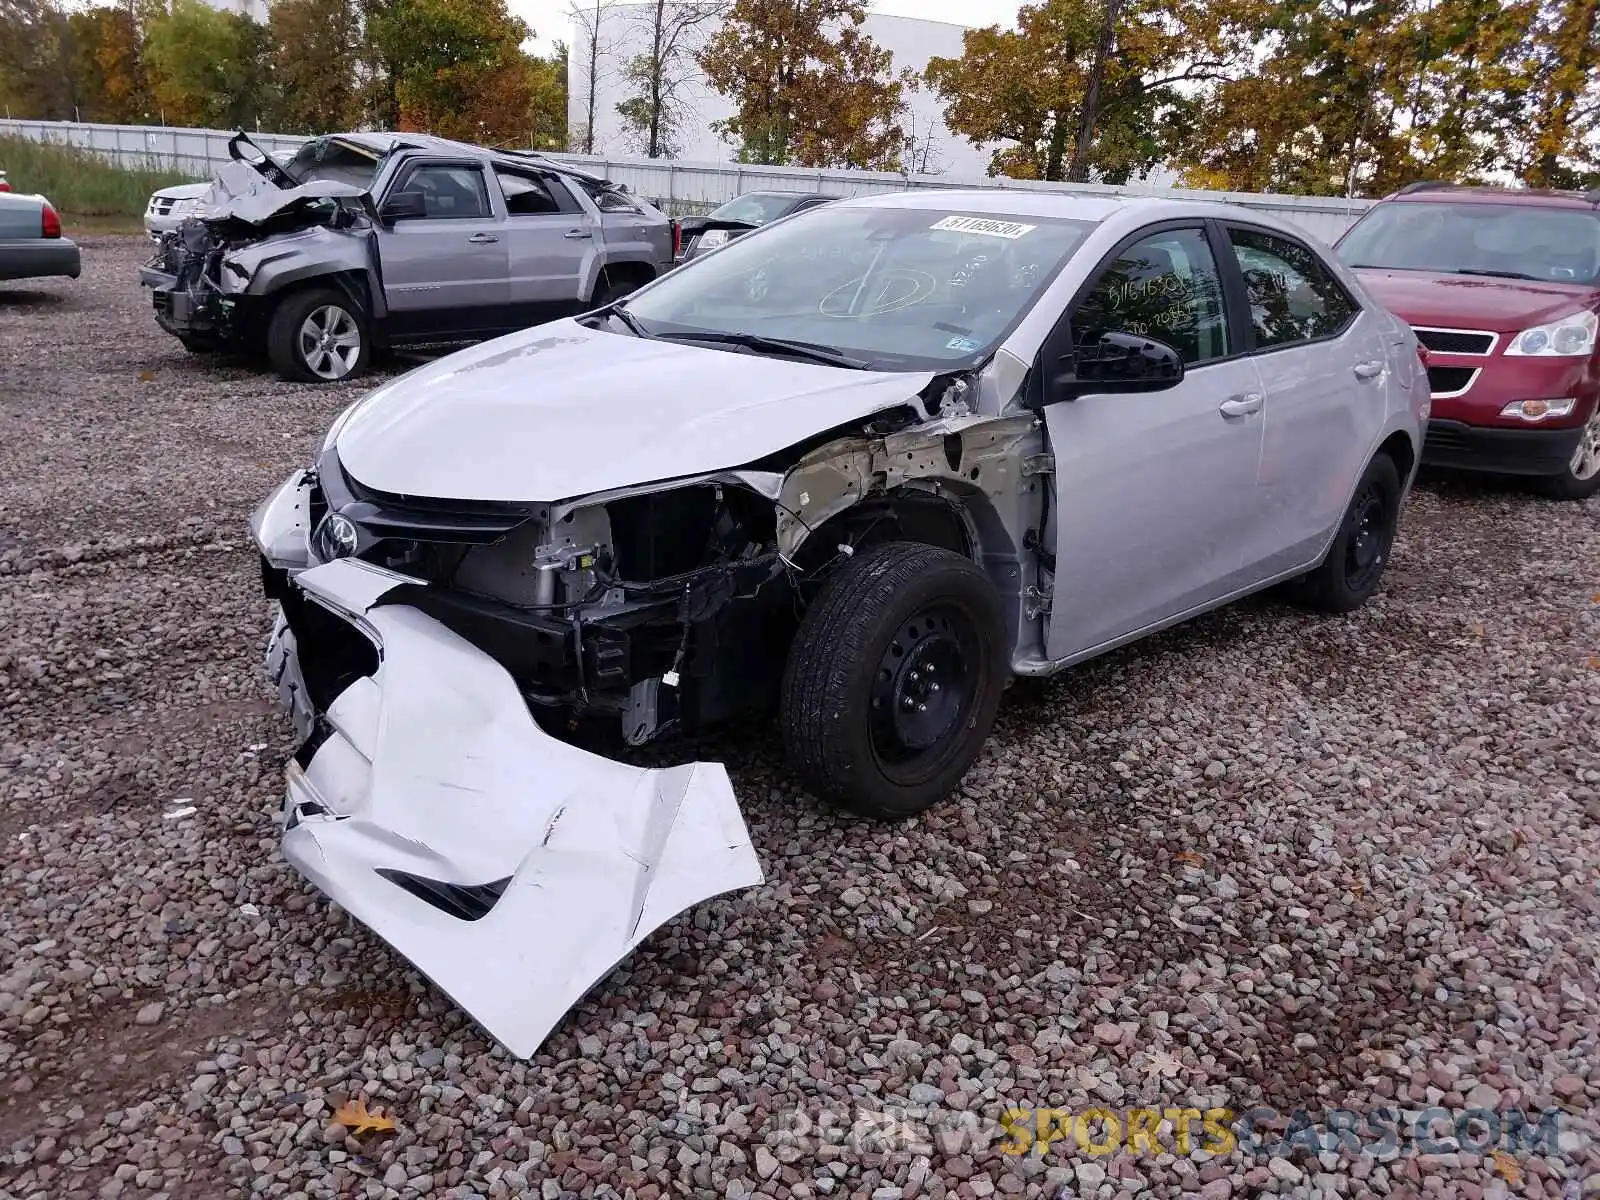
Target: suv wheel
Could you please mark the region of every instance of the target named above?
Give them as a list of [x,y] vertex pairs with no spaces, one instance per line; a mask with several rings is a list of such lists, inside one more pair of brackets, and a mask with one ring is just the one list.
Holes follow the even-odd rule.
[[1393,458],[1382,452],[1370,462],[1356,488],[1338,532],[1321,564],[1296,582],[1297,598],[1312,608],[1331,613],[1346,613],[1360,607],[1377,591],[1390,554],[1398,526],[1401,495],[1400,477]]
[[1546,495],[1563,500],[1582,500],[1600,491],[1600,403],[1584,428],[1574,455],[1563,473],[1538,480],[1538,486]]
[[275,309],[267,331],[267,353],[274,370],[285,380],[330,384],[358,376],[366,369],[370,353],[370,334],[364,317],[357,306],[343,293],[330,289],[313,289],[289,294]]
[[987,576],[969,559],[944,549],[916,543],[892,542],[863,550],[834,573],[806,611],[789,654],[782,686],[781,723],[787,758],[804,785],[818,795],[867,817],[898,820],[926,809],[953,791],[978,755],[993,725],[1006,678],[1008,651],[1000,601]]

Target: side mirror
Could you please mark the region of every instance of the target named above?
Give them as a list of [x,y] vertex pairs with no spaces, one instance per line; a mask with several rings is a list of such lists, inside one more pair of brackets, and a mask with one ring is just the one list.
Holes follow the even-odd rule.
[[1056,399],[1071,399],[1085,393],[1127,393],[1165,390],[1177,385],[1185,375],[1181,354],[1170,345],[1142,335],[1108,331],[1080,345],[1070,354],[1061,357],[1059,370],[1051,381]]
[[405,190],[393,194],[385,201],[379,212],[380,219],[388,224],[405,219],[413,219],[427,217],[427,199],[421,191]]

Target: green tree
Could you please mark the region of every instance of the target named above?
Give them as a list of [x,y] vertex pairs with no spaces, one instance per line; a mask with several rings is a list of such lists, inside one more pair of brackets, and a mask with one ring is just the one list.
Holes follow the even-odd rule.
[[1382,194],[1416,178],[1471,179],[1488,168],[1508,130],[1512,100],[1526,74],[1525,45],[1537,0],[1283,0],[1263,6],[1254,24],[1262,56],[1255,70],[1222,83],[1208,95],[1174,160],[1192,185],[1310,194]]
[[246,17],[216,10],[201,0],[172,0],[171,7],[147,19],[143,62],[150,77],[153,95],[166,123],[208,127],[247,128],[273,125],[277,105],[268,30]]
[[551,67],[525,54],[520,47],[533,34],[526,24],[509,12],[503,0],[389,0],[368,18],[368,36],[379,72],[387,77],[379,95],[393,95],[397,128],[423,130],[442,136],[487,143],[510,142],[525,144],[535,136],[535,116],[542,111],[547,124]]
[[1514,113],[1533,132],[1525,149],[1508,162],[1529,185],[1567,187],[1594,186],[1600,173],[1600,46],[1600,0],[1554,0],[1541,6],[1530,28],[1526,57],[1525,85],[1513,95]]
[[531,103],[528,118],[528,144],[535,149],[564,150],[568,144],[568,72],[569,52],[565,42],[556,42],[550,57],[531,57],[532,76]]
[[351,128],[361,120],[361,99],[359,79],[362,28],[356,0],[275,0],[269,11],[269,29],[272,40],[277,80],[282,92],[281,131],[289,133],[319,133]]
[[1024,178],[1082,181],[1092,176],[1117,184],[1160,163],[1169,149],[1173,132],[1192,111],[1194,99],[1182,89],[1241,70],[1249,43],[1242,35],[1244,10],[1237,3],[1205,3],[1200,0],[1046,0],[1019,10],[1017,31],[990,27],[965,33],[961,58],[932,58],[924,73],[929,84],[948,104],[946,122],[951,130],[979,142],[1010,142],[993,156],[990,173]]
[[892,75],[892,56],[861,30],[866,8],[856,0],[734,0],[726,20],[697,57],[712,87],[735,103],[735,115],[715,126],[725,139],[737,146],[741,162],[897,170],[905,144],[897,121],[905,108],[904,91],[914,80],[909,72]]
[[9,112],[17,118],[72,120],[74,98],[71,77],[71,35],[67,17],[51,0],[0,0],[0,115]]
[[68,17],[72,55],[72,86],[81,120],[116,123],[136,123],[148,118],[152,106],[149,86],[142,60],[142,41],[137,14],[131,5],[98,6],[74,12]]

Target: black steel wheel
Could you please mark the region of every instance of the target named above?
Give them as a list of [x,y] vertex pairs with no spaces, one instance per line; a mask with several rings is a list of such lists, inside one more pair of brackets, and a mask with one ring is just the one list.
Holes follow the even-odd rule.
[[1379,480],[1368,481],[1352,502],[1348,519],[1351,529],[1344,553],[1344,584],[1351,593],[1371,593],[1381,575],[1392,545],[1395,527],[1394,514],[1390,511],[1394,497],[1386,492]]
[[967,558],[942,548],[895,541],[864,550],[835,572],[808,608],[790,651],[783,682],[782,721],[787,757],[804,784],[816,794],[866,816],[895,820],[924,810],[952,792],[980,752],[993,724],[1009,663],[1000,601],[984,572]]
[[1380,453],[1371,461],[1358,484],[1336,536],[1321,564],[1299,581],[1296,591],[1300,599],[1309,606],[1330,613],[1349,612],[1361,606],[1377,591],[1390,556],[1397,530],[1402,490],[1397,466],[1387,453]]
[[937,602],[914,613],[901,624],[880,656],[872,687],[870,740],[873,752],[885,775],[902,783],[913,783],[937,770],[938,757],[929,751],[953,745],[951,737],[969,715],[978,690],[975,670],[979,653],[977,631],[970,616],[959,608]]

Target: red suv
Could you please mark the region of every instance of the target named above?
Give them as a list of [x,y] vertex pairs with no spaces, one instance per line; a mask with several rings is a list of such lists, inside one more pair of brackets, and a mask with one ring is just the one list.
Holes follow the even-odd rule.
[[1600,491],[1600,361],[1596,338],[1600,315],[1600,194],[1417,183],[1374,204],[1336,243],[1336,251],[1386,307],[1413,326],[1425,356],[1433,401],[1422,457],[1425,464],[1536,478],[1548,495],[1578,500]]

